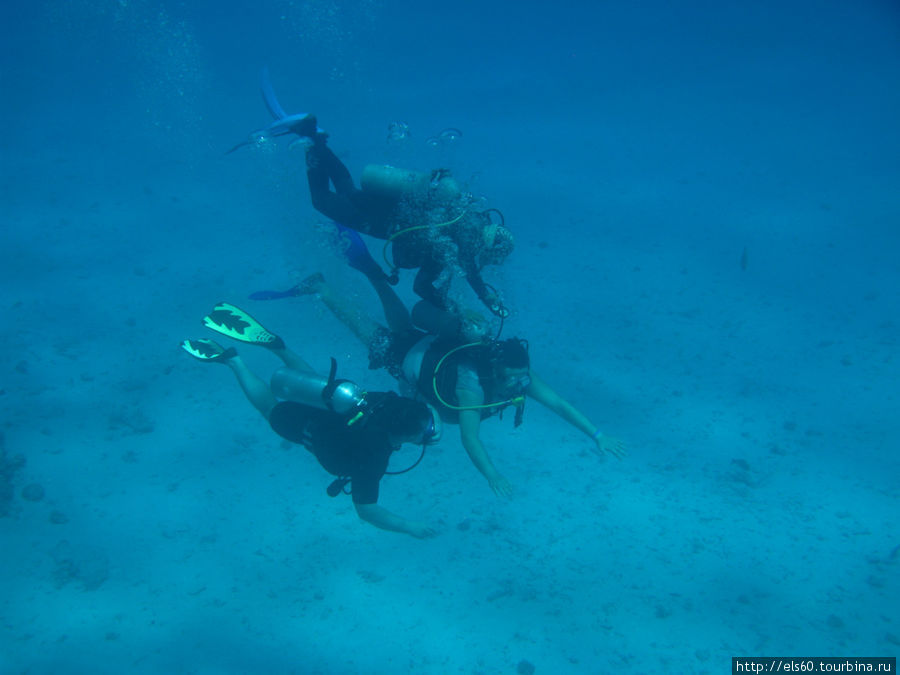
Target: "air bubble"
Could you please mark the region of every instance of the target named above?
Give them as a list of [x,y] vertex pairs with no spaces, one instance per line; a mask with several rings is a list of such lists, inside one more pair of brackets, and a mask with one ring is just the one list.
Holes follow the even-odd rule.
[[462,133],[459,129],[455,128],[447,128],[440,132],[439,137],[442,141],[449,143],[456,142],[462,137]]
[[408,138],[410,134],[408,124],[401,122],[393,122],[388,127],[387,142],[401,142]]

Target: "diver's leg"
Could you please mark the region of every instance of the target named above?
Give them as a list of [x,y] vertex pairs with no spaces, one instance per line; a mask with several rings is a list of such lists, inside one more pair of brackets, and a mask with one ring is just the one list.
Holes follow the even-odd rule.
[[[315,209],[327,217],[351,227],[358,228],[364,224],[366,219],[363,213],[354,204],[352,199],[357,191],[346,168],[325,144],[315,144],[306,152],[307,176],[312,204]],[[329,180],[335,184],[337,192],[330,191]]]
[[462,326],[459,317],[423,299],[413,307],[411,315],[413,324],[426,332],[444,337],[454,337],[460,335]]
[[337,292],[327,283],[322,275],[317,273],[306,279],[303,283],[304,289],[308,289],[308,293],[317,295],[326,306],[341,322],[347,326],[364,345],[369,346],[382,328],[379,324],[361,312],[359,308]]
[[382,272],[378,275],[366,275],[380,300],[388,326],[392,332],[396,333],[405,331],[414,328],[408,309],[396,293]]
[[[245,395],[250,402],[267,420],[272,409],[277,402],[267,383],[252,372],[246,365],[233,347],[227,349],[210,339],[201,338],[185,340],[182,344],[183,349],[196,359],[206,363],[226,364],[235,375]],[[213,327],[218,325],[211,317],[232,307],[223,304],[217,306],[213,313],[204,320],[208,326]],[[260,325],[256,324],[260,335],[264,334],[280,343],[280,338],[270,334]],[[251,322],[256,323],[254,319],[248,318]],[[236,308],[231,308],[238,312],[242,311]],[[282,343],[280,350],[285,349]]]
[[250,402],[262,415],[267,421],[272,408],[276,405],[277,401],[266,382],[250,370],[239,356],[235,356],[225,361],[235,375],[245,395]]
[[289,368],[303,372],[315,373],[315,370],[300,356],[285,346],[281,348],[270,348],[270,351],[284,363]]
[[346,166],[328,146],[323,143],[316,145],[317,159],[319,163],[326,171],[338,194],[347,195],[353,195],[358,191],[354,184],[350,173]]
[[350,266],[364,274],[367,278],[379,297],[389,327],[392,332],[399,332],[412,328],[412,324],[408,310],[392,288],[387,276],[371,256],[364,242],[358,233],[345,227],[339,223],[335,223],[341,235],[347,241],[343,252]]

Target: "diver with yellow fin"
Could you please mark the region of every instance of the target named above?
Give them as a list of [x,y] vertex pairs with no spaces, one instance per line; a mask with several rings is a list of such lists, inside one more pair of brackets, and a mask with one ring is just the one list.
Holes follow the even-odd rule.
[[[425,447],[437,443],[442,435],[440,418],[430,405],[388,392],[365,392],[351,381],[335,378],[336,363],[333,358],[328,378],[318,375],[300,356],[288,349],[281,337],[270,332],[242,309],[226,303],[219,303],[203,320],[208,328],[239,341],[265,347],[285,364],[276,370],[268,383],[251,371],[234,348],[226,348],[206,338],[183,341],[182,346],[193,358],[210,363],[222,363],[230,367],[247,398],[281,437],[307,448],[326,471],[337,477],[326,490],[333,497],[349,489],[358,516],[378,528],[426,538],[438,533],[434,527],[402,517],[378,505],[380,479],[386,474],[404,473],[417,465],[424,455]],[[387,472],[390,456],[405,443],[422,444],[422,453],[417,461],[405,471]]]

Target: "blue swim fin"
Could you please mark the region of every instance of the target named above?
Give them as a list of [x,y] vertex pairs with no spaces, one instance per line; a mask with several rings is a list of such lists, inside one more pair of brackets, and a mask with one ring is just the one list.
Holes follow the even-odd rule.
[[275,300],[317,293],[324,282],[324,276],[320,273],[314,273],[305,278],[296,285],[284,291],[270,290],[262,290],[251,293],[248,297],[253,300]]
[[237,144],[224,154],[229,154],[242,147],[256,144],[268,138],[291,134],[295,134],[310,143],[327,138],[325,131],[318,126],[314,115],[307,113],[303,113],[288,115],[281,106],[276,96],[269,75],[268,70],[265,66],[261,72],[261,91],[264,102],[274,121],[265,127],[252,132],[248,139]]
[[357,231],[333,220],[332,222],[337,228],[344,247],[343,252],[350,266],[360,271],[370,278],[374,275],[377,278],[386,278],[384,272],[371,256],[365,243]]
[[266,106],[272,116],[276,120],[286,119],[287,115],[278,101],[271,83],[268,68],[264,66],[261,72],[261,92]]
[[296,297],[299,294],[296,287],[294,287],[285,291],[263,290],[254,292],[249,295],[248,298],[254,300],[274,300],[292,297]]

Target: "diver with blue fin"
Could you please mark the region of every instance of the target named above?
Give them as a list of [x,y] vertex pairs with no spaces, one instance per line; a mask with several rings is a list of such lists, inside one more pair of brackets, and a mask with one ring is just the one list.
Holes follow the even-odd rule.
[[[287,115],[277,100],[265,69],[262,90],[266,105],[275,120],[271,125],[252,134],[250,139],[235,146],[229,152],[272,136],[294,134],[302,138],[306,146],[307,179],[313,208],[342,226],[385,241],[383,256],[390,271],[388,278],[396,284],[399,269],[417,269],[413,287],[417,295],[442,309],[453,312],[461,311],[448,295],[454,269],[461,269],[469,286],[494,315],[504,318],[510,313],[496,289],[483,280],[482,271],[487,265],[501,265],[513,250],[514,240],[499,209],[477,209],[473,196],[465,194],[446,168],[426,173],[383,165],[369,165],[364,168],[358,189],[346,166],[327,145],[328,137],[311,114]],[[374,267],[368,271],[377,277],[384,274],[373,260]]]
[[[351,381],[336,378],[336,364],[334,360],[328,377],[319,376],[305,360],[287,347],[282,338],[270,332],[246,312],[231,304],[219,303],[203,320],[208,328],[239,341],[265,347],[285,364],[276,370],[268,383],[250,370],[233,347],[226,348],[212,340],[204,338],[183,341],[182,346],[192,357],[207,363],[221,363],[230,367],[247,398],[280,436],[309,450],[326,471],[337,477],[326,490],[333,497],[349,490],[357,513],[361,519],[381,529],[404,533],[419,538],[433,537],[437,532],[434,527],[402,517],[378,505],[380,480],[385,474],[404,473],[417,465],[425,454],[425,447],[437,443],[441,435],[441,419],[428,404],[400,396],[393,392],[366,392]],[[422,453],[413,465],[403,471],[387,472],[390,456],[405,443],[422,445]]]
[[[423,301],[418,302],[411,314],[386,279],[366,275],[380,299],[387,323],[387,328],[366,316],[339,294],[318,273],[308,277],[304,285],[306,291],[317,296],[368,348],[370,369],[383,368],[436,408],[444,422],[459,425],[462,444],[473,463],[497,496],[509,498],[514,493],[511,483],[495,466],[480,437],[481,422],[512,408],[516,427],[522,423],[526,400],[533,398],[591,439],[593,452],[599,456],[609,453],[620,460],[625,454],[625,443],[606,435],[579,410],[553,389],[532,370],[527,341],[516,338],[501,340],[484,336],[484,322],[464,321]],[[359,235],[353,232],[357,240],[347,250],[353,252],[349,262],[355,269],[363,269],[374,263]]]

